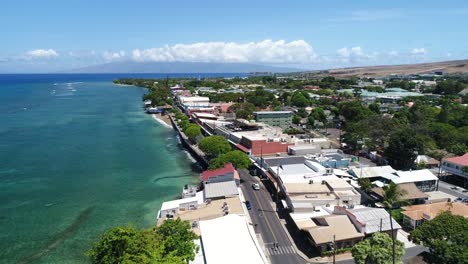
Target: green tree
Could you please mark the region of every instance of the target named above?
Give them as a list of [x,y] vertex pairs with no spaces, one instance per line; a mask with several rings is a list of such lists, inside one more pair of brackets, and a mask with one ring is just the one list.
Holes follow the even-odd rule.
[[372,187],[372,185],[371,181],[367,178],[358,178],[358,183],[362,191],[367,192],[365,193],[369,192]]
[[182,258],[186,262],[193,261],[196,253],[199,249],[197,245],[192,241],[197,238],[197,235],[192,232],[190,225],[188,221],[183,221],[179,218],[175,219],[168,219],[160,226],[155,229],[157,235],[161,236],[163,238],[162,242],[164,250],[164,255],[176,256]]
[[216,158],[212,159],[209,163],[209,169],[213,169],[222,168],[228,163],[232,163],[234,167],[238,169],[242,168],[246,168],[250,167],[252,163],[248,156],[248,155],[241,151],[237,150],[233,150],[221,155]]
[[220,136],[210,136],[203,138],[199,143],[199,148],[207,155],[211,158],[215,158],[222,154],[223,154],[231,150],[231,147],[229,143],[224,137]]
[[390,160],[395,167],[399,169],[410,169],[414,164],[415,159],[418,154],[423,154],[424,147],[424,143],[421,138],[414,134],[414,131],[408,128],[399,131],[391,135],[390,138],[388,147],[385,150],[386,157]]
[[[351,251],[353,257],[356,264],[389,264],[393,263],[392,258],[392,240],[388,234],[384,233],[374,233],[371,238],[363,240],[354,246]],[[402,263],[402,258],[404,254],[405,250],[404,244],[400,241],[396,241],[395,248],[395,263]]]
[[267,91],[262,88],[257,88],[255,91],[247,93],[246,96],[246,100],[257,107],[264,108],[268,106],[274,106],[278,104],[279,103],[277,99],[275,97],[273,93]]
[[196,124],[192,124],[188,125],[184,131],[184,132],[189,139],[193,142],[197,137],[201,135],[201,127]]
[[375,103],[370,103],[372,104],[369,104],[368,108],[375,113],[378,114],[380,113],[380,109],[379,104]]
[[177,256],[171,252],[166,254],[162,241],[162,237],[158,236],[151,230],[139,230],[132,227],[114,227],[105,232],[101,237],[86,254],[92,263],[107,264],[127,263],[125,264],[136,263],[134,264],[143,263],[149,263],[182,264],[186,263],[182,257]]
[[358,101],[353,101],[349,102],[345,102],[340,104],[340,114],[344,116],[347,122],[355,122],[366,118],[371,115],[375,114],[370,110],[366,107],[365,107]]
[[301,92],[297,92],[293,94],[291,98],[291,103],[293,106],[300,107],[305,107],[309,105],[309,102],[308,95],[305,94]]
[[410,237],[415,243],[421,243],[429,249],[431,257],[430,259],[430,263],[440,263],[455,264],[468,263],[468,251],[467,247],[468,243],[468,219],[462,216],[453,215],[449,212],[443,212],[433,219],[425,222],[412,231]]
[[297,125],[300,124],[301,120],[301,117],[297,115],[294,115],[292,118],[292,123]]

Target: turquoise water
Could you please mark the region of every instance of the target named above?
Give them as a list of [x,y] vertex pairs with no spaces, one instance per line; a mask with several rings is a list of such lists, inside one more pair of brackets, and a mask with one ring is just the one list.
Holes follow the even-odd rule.
[[66,76],[33,78],[21,77],[13,80],[0,76],[0,263],[86,263],[85,253],[104,230],[112,226],[132,224],[138,227],[149,227],[155,223],[155,217],[162,201],[178,197],[184,184],[196,182],[198,178],[191,168],[192,163],[187,154],[177,144],[174,130],[163,127],[141,111],[141,97],[145,91],[141,88],[114,86],[109,79],[71,77],[82,82],[67,83]]

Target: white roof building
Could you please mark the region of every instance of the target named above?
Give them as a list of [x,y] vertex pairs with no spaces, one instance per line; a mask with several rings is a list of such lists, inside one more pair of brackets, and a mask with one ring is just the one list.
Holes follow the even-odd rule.
[[382,176],[390,180],[396,184],[406,183],[410,183],[428,181],[437,181],[438,179],[430,170],[426,169],[421,169],[423,170],[402,171],[398,171],[392,174],[389,174]]
[[245,216],[231,214],[226,216],[199,222],[203,252],[206,260],[206,264],[217,264],[221,263],[225,264],[254,263],[266,263],[266,259],[259,245],[252,227],[247,222]]
[[358,178],[367,178],[382,177],[382,176],[396,172],[391,166],[375,166],[373,167],[363,167],[355,168],[350,170],[349,173]]

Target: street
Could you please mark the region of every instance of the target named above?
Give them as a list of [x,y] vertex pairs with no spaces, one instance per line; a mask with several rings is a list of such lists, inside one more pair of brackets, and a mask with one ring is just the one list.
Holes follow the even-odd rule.
[[[260,184],[261,188],[257,191],[253,190],[252,185],[253,183],[257,183],[257,178],[251,176],[247,170],[238,170],[242,181],[241,188],[246,200],[250,201],[252,208],[249,212],[253,224],[254,224],[256,233],[260,233],[265,246],[266,247],[265,254],[272,264],[297,263],[307,263],[296,252],[278,218],[275,209],[271,204],[272,200],[269,193],[262,184]],[[274,243],[278,243],[278,247],[274,247]]]
[[456,185],[453,185],[443,181],[439,181],[439,191],[441,191],[454,196],[462,198],[468,198],[468,193],[463,193],[462,190],[464,190],[460,187],[459,186],[457,190],[451,189]]

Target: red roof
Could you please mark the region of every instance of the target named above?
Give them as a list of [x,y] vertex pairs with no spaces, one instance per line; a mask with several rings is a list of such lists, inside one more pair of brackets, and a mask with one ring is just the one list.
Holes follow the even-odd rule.
[[464,166],[468,166],[468,153],[466,153],[462,156],[450,158],[444,159],[449,162],[458,164]]
[[249,152],[249,149],[240,144],[236,144],[236,147],[240,150],[247,153]]
[[203,181],[207,181],[210,177],[216,177],[230,173],[234,173],[235,169],[232,164],[233,163],[227,163],[224,168],[212,170],[207,170],[202,172],[202,179]]

